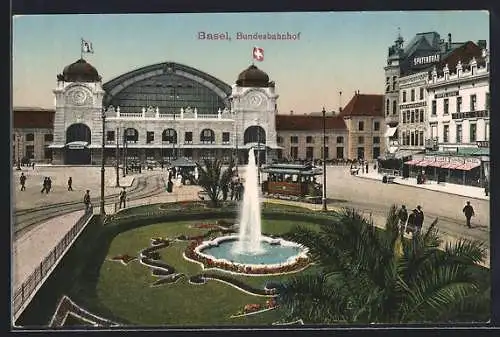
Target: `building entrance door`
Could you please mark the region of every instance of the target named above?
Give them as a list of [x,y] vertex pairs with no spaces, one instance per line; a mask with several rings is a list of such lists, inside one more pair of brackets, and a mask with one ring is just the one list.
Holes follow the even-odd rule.
[[65,156],[64,163],[67,165],[87,165],[91,164],[91,153],[88,145],[91,141],[91,130],[87,125],[80,123],[77,124],[74,124],[69,127],[66,132],[66,139]]

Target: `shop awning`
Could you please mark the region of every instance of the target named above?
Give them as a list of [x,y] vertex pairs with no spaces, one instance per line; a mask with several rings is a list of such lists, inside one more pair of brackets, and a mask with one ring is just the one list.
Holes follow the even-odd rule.
[[83,149],[87,147],[88,146],[88,142],[84,141],[75,141],[73,142],[67,143],[66,146],[69,149]]
[[440,168],[445,169],[454,169],[459,166],[463,165],[463,163],[455,162],[446,162],[445,164],[440,167]]
[[390,127],[386,130],[385,135],[385,137],[393,137],[397,130],[397,127]]
[[456,169],[466,171],[468,171],[480,166],[480,164],[476,163],[469,162],[457,167],[456,168]]
[[448,162],[432,161],[431,163],[430,161],[428,166],[430,166],[440,168],[446,165],[447,163],[448,165]]
[[403,164],[410,165],[416,165],[420,162],[422,161],[418,159],[415,159],[408,161]]
[[434,161],[433,161],[424,160],[414,165],[421,167],[425,167],[430,166],[430,164],[434,163]]

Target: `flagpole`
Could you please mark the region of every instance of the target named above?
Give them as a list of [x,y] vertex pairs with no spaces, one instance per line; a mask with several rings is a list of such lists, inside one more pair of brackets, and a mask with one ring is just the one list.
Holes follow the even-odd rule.
[[81,39],[81,59],[83,59],[83,41],[84,41],[82,37]]

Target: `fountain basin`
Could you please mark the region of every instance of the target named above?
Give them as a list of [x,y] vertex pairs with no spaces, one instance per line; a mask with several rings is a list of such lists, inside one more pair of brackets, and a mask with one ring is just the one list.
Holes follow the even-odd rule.
[[205,241],[195,247],[189,257],[203,264],[205,268],[214,268],[231,271],[235,273],[259,275],[266,274],[275,274],[293,272],[303,268],[309,264],[308,248],[296,243],[280,239],[261,236],[261,245],[264,250],[260,253],[235,253],[234,249],[240,237],[233,235],[220,237],[210,241]]

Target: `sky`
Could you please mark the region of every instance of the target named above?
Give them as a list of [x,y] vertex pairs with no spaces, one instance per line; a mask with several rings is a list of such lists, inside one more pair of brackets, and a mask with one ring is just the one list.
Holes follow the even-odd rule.
[[[95,53],[84,55],[85,59],[97,69],[104,83],[122,74],[148,65],[170,61],[190,66],[205,72],[232,86],[239,73],[252,63],[252,50],[255,45],[264,49],[264,61],[254,63],[275,81],[278,95],[278,109],[280,113],[307,113],[319,111],[324,107],[329,111],[345,105],[357,90],[367,94],[382,94],[384,89],[384,70],[388,49],[397,37],[399,27],[402,36],[407,43],[419,32],[437,31],[445,40],[451,32],[453,41],[486,40],[489,47],[489,15],[487,11],[447,11],[393,12],[341,12],[169,14],[71,15],[14,16],[12,50],[13,106],[54,108],[53,89],[56,85],[56,75],[62,72],[64,67],[80,58],[81,38],[91,42]],[[285,41],[263,41],[237,40],[237,32],[250,33],[300,33],[300,39]],[[227,32],[232,37],[231,41],[198,40],[199,32],[212,33]]]

